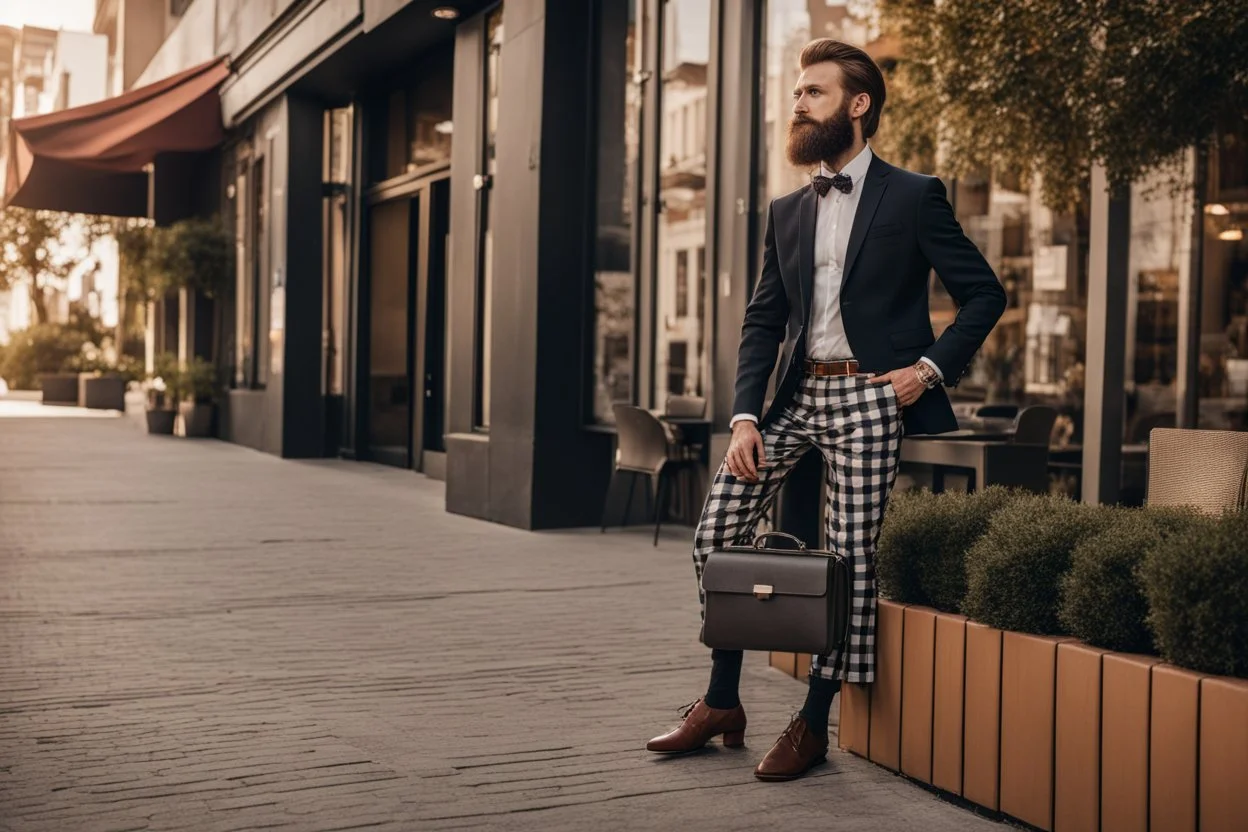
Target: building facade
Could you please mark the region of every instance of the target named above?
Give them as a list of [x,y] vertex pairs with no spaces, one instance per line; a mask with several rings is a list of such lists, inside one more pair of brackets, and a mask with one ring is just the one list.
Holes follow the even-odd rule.
[[[7,168],[9,122],[13,119],[55,112],[100,101],[111,94],[106,82],[107,39],[92,33],[24,26],[19,28],[0,27],[0,191]],[[106,241],[91,244],[84,238],[75,264],[64,286],[49,286],[45,291],[44,305],[51,320],[66,320],[70,303],[80,302],[108,327],[116,323],[118,266],[115,249]],[[13,333],[35,323],[36,313],[26,286],[0,291],[0,344],[7,343]]]
[[[214,57],[228,56],[232,73],[219,92],[229,140],[197,170],[195,211],[222,215],[235,237],[233,286],[214,303],[179,312],[194,352],[214,356],[228,384],[219,415],[220,437],[285,457],[341,456],[410,468],[447,481],[447,510],[525,528],[593,525],[600,519],[614,455],[613,403],[628,402],[661,411],[670,395],[705,396],[713,429],[710,457],[717,460],[726,441],[740,324],[758,271],[767,203],[806,182],[782,158],[798,52],[810,38],[827,35],[862,45],[886,68],[898,47],[879,33],[874,3],[819,0],[519,0],[432,3],[419,0],[195,1],[160,19],[169,32],[133,82],[149,83]],[[1127,398],[1120,434],[1149,412],[1181,411],[1181,393],[1196,384],[1201,426],[1244,428],[1248,253],[1242,241],[1248,177],[1243,144],[1228,140],[1212,167],[1205,209],[1194,219],[1190,200],[1158,196],[1141,182],[1131,199],[1126,336],[1127,372],[1088,379],[1089,343],[1102,310],[1088,305],[1101,223],[1090,207],[1062,216],[1041,205],[1038,183],[984,175],[947,183],[957,217],[998,273],[1011,299],[1006,315],[953,397],[963,403],[1006,400],[1055,404],[1078,440],[1089,384]],[[955,306],[933,276],[930,301],[936,333],[954,319]],[[133,73],[132,62],[118,51],[113,72]],[[119,27],[126,15],[116,10],[96,17]],[[102,0],[100,9],[130,7],[132,0]],[[887,120],[876,148],[887,158]]]

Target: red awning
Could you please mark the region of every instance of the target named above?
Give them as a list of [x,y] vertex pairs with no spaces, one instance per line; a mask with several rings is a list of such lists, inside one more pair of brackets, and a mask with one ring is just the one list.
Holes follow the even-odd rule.
[[11,121],[3,205],[121,216],[146,216],[148,211],[148,175],[145,169],[161,153],[206,151],[220,144],[224,134],[218,89],[230,72],[223,57],[113,98],[57,112]]

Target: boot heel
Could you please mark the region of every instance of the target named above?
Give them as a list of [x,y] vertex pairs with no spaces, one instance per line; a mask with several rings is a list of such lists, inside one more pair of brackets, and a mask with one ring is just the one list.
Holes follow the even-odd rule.
[[723,745],[728,748],[736,748],[744,746],[744,739],[745,731],[743,729],[739,731],[725,732],[723,735]]

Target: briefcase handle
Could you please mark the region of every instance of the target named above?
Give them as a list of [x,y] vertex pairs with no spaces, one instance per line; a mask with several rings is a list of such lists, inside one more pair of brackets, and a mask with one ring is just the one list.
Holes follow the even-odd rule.
[[807,545],[800,539],[792,534],[781,532],[773,532],[764,532],[757,536],[753,544],[755,549],[763,549],[767,538],[772,537],[778,537],[786,539],[795,543],[799,551],[804,551]]

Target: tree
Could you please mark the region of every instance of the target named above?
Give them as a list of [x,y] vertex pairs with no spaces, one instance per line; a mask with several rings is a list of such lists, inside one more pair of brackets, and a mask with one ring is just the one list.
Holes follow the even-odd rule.
[[1044,202],[1061,211],[1075,205],[1095,162],[1104,166],[1111,187],[1120,190],[1150,171],[1169,168],[1171,184],[1181,184],[1180,160],[1190,147],[1206,148],[1214,136],[1248,108],[1248,0],[1062,0],[940,0],[879,0],[883,28],[900,36],[903,51],[891,73],[889,98],[881,130],[901,164],[934,163],[938,173],[955,177],[985,170],[1021,175],[1042,174]]
[[36,323],[48,323],[47,289],[62,288],[76,262],[74,257],[86,251],[93,237],[107,231],[107,225],[100,218],[50,211],[10,207],[0,211],[0,290],[12,290],[25,284],[36,316]]

